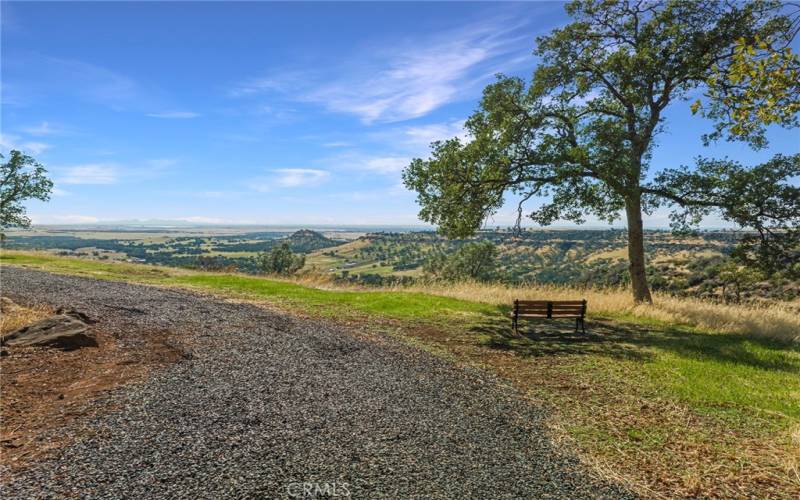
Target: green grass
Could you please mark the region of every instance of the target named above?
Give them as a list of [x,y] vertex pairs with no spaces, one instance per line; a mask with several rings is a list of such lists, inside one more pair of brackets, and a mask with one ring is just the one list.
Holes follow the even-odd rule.
[[664,390],[681,400],[691,402],[693,406],[703,410],[737,418],[747,418],[740,409],[774,413],[786,418],[776,419],[776,423],[788,424],[800,419],[800,353],[797,347],[777,342],[761,341],[757,342],[741,336],[724,335],[694,334],[676,337],[670,346],[654,347],[656,357],[644,366],[652,379],[658,381]]
[[[398,291],[323,290],[290,282],[243,275],[207,273],[143,265],[112,263],[6,251],[0,257],[2,265],[21,265],[57,273],[203,290],[223,296],[261,300],[308,315],[370,322],[371,318],[387,318],[410,344],[429,347],[432,352],[447,352],[449,358],[486,367],[512,379],[524,389],[571,408],[564,408],[568,429],[574,439],[619,461],[631,460],[630,449],[651,458],[660,453],[679,458],[670,467],[686,467],[685,474],[702,476],[697,454],[681,455],[701,445],[733,463],[758,463],[758,450],[739,449],[736,435],[757,436],[766,443],[786,443],[786,431],[800,423],[800,346],[761,337],[715,333],[688,326],[631,318],[590,324],[590,338],[565,333],[537,338],[510,336],[509,320],[497,306],[427,294]],[[652,401],[667,408],[677,403],[699,418],[689,430],[683,421],[664,416],[628,421],[640,411],[641,401]],[[573,395],[574,384],[589,388],[588,394]],[[737,472],[721,467],[719,474]],[[566,381],[551,385],[551,380]]]
[[217,274],[199,274],[172,277],[164,283],[200,287],[214,291],[267,300],[294,306],[301,306],[304,313],[320,313],[327,316],[347,316],[352,313],[382,316],[397,319],[430,320],[446,316],[472,316],[497,314],[497,307],[427,294],[395,291],[391,292],[366,291],[324,290],[304,286],[292,283],[245,276]]
[[[502,345],[522,356],[532,357],[559,354],[588,355],[633,359],[638,357],[650,380],[675,397],[698,404],[727,406],[732,405],[763,410],[800,418],[800,353],[797,346],[770,340],[699,331],[690,327],[679,327],[629,318],[614,331],[603,332],[605,341],[595,344],[575,344],[567,348],[549,349],[546,341],[508,337],[508,320],[496,306],[433,295],[398,291],[361,291],[317,289],[289,282],[239,275],[198,272],[146,265],[103,262],[45,255],[5,252],[0,258],[2,263],[35,267],[53,272],[141,283],[199,288],[225,295],[265,300],[286,306],[300,308],[304,313],[338,317],[379,316],[392,319],[421,321],[434,324],[456,323],[463,335],[469,335],[488,345]],[[647,327],[644,331],[634,331],[625,324]]]

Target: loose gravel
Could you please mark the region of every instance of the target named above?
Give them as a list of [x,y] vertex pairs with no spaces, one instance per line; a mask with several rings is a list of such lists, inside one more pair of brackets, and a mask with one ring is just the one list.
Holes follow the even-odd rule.
[[117,389],[98,402],[115,410],[67,431],[81,437],[52,457],[15,473],[4,471],[3,498],[36,498],[74,496],[89,498],[270,498],[350,495],[355,498],[625,498],[633,496],[620,486],[601,481],[548,439],[544,427],[545,412],[487,374],[458,368],[436,357],[383,337],[379,342],[324,322],[300,319],[246,304],[229,302],[183,291],[63,276],[5,266],[0,269],[2,293],[22,302],[38,301],[77,309],[100,321],[97,325],[124,342],[138,342],[134,333],[168,329],[179,333],[188,356],[144,382]]

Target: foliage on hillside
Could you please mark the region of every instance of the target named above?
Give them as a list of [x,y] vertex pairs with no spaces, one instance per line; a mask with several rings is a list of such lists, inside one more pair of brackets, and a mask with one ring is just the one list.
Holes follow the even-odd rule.
[[[286,241],[293,252],[306,254],[304,273],[322,274],[331,279],[362,285],[408,285],[418,280],[471,278],[488,279],[507,284],[549,284],[599,288],[628,286],[626,234],[618,230],[530,230],[517,234],[506,230],[484,230],[472,239],[447,239],[433,232],[371,233],[345,243],[313,231],[281,232],[259,232],[203,237],[189,237],[173,233],[147,239],[127,239],[124,233],[113,233],[107,238],[60,235],[11,235],[5,247],[21,249],[46,249],[64,255],[86,256],[101,260],[124,260],[214,271],[263,272],[257,256]],[[734,273],[730,257],[741,240],[742,233],[727,231],[708,231],[679,236],[666,231],[646,231],[645,236],[649,280],[654,290],[678,295],[713,299],[728,302],[768,299],[792,300],[800,295],[800,285],[787,268],[768,277],[758,273]],[[447,259],[458,259],[457,254],[467,244],[485,241],[494,245],[494,262],[491,273],[472,276],[457,271],[457,267],[442,268]]]
[[305,256],[302,254],[295,254],[291,249],[289,242],[285,241],[274,247],[270,251],[261,253],[257,258],[260,270],[267,274],[272,274],[287,275],[295,273],[305,265]]

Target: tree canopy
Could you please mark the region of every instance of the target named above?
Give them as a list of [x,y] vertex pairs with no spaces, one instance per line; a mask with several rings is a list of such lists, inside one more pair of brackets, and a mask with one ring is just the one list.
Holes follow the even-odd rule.
[[491,279],[494,275],[497,263],[497,251],[495,246],[491,241],[468,242],[461,246],[453,253],[449,255],[439,254],[433,256],[426,261],[424,268],[426,273],[448,280],[472,280],[483,281]]
[[273,274],[282,274],[286,275],[295,273],[305,265],[305,256],[301,254],[297,255],[293,253],[288,242],[282,242],[267,252],[263,252],[257,257],[259,269],[264,273]]
[[[664,130],[664,110],[675,101],[686,101],[694,90],[709,90],[709,81],[736,63],[737,43],[759,40],[786,40],[793,21],[783,13],[779,1],[728,2],[716,0],[651,2],[642,1],[578,0],[566,5],[573,22],[537,39],[535,53],[541,61],[528,85],[520,78],[501,76],[485,89],[478,109],[464,124],[470,140],[456,138],[432,143],[429,159],[414,159],[404,172],[404,183],[418,194],[421,218],[434,224],[449,237],[469,236],[504,205],[509,193],[517,199],[518,227],[524,216],[544,226],[560,219],[583,223],[587,214],[611,222],[625,214],[628,227],[628,252],[634,300],[652,301],[646,281],[642,216],[665,204],[675,207],[675,228],[684,228],[715,209],[734,222],[771,233],[775,241],[798,216],[797,190],[791,184],[791,177],[797,175],[798,157],[780,157],[752,169],[735,163],[701,159],[694,170],[677,165],[656,174],[652,182],[648,173],[655,137]],[[525,204],[534,197],[548,197],[548,202],[526,213]],[[747,183],[766,173],[772,182]]]
[[[15,150],[11,150],[8,160],[0,163],[0,229],[5,229],[9,227],[30,227],[31,221],[27,215],[23,202],[28,199],[49,200],[53,185],[52,181],[47,177],[47,172],[44,167],[33,158]],[[5,160],[4,156],[0,153],[0,160]]]

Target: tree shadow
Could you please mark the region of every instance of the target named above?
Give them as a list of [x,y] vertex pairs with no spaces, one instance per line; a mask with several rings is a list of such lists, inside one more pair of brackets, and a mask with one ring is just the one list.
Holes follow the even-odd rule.
[[482,335],[484,345],[493,349],[511,351],[520,356],[531,358],[564,355],[596,355],[643,362],[655,357],[657,351],[669,352],[681,357],[733,363],[773,371],[800,372],[800,366],[778,351],[800,352],[800,348],[797,344],[755,336],[699,332],[688,327],[648,325],[620,322],[607,318],[596,318],[586,322],[586,334],[575,332],[574,320],[542,320],[520,321],[519,336],[513,334],[507,312],[501,317],[488,315],[479,323],[470,328],[470,333]]

